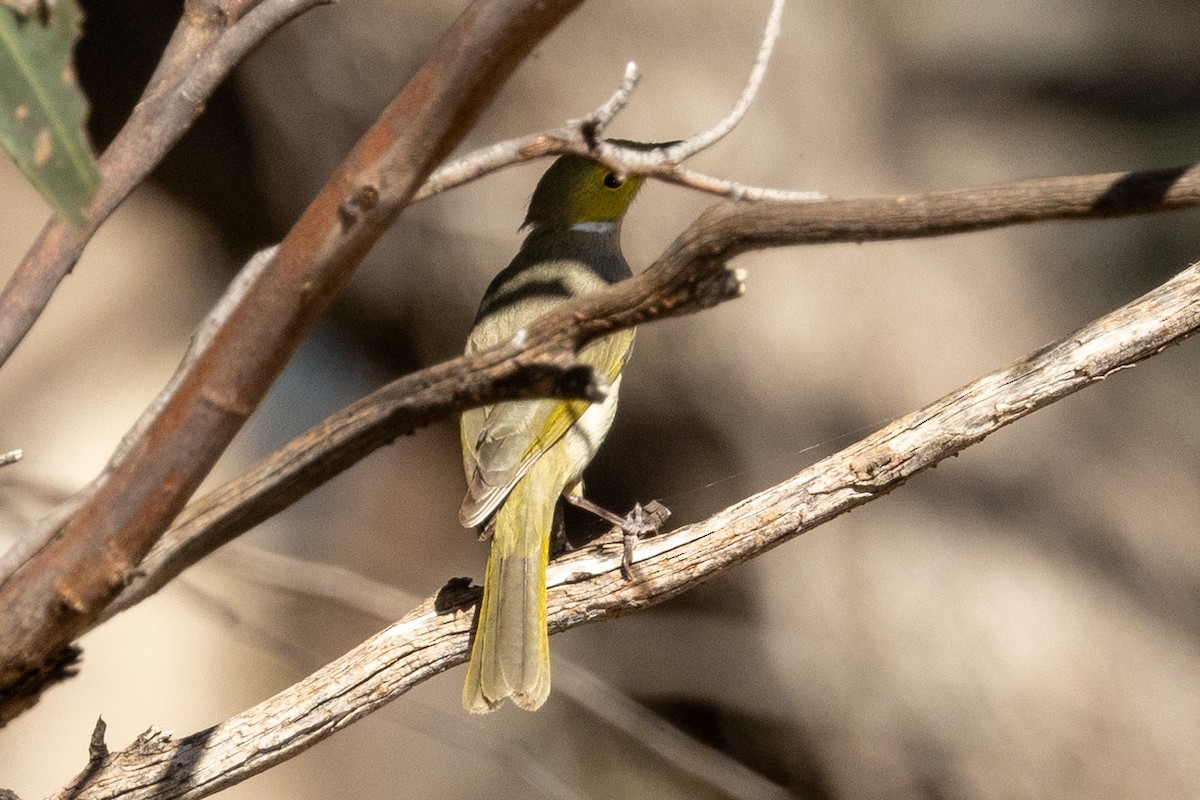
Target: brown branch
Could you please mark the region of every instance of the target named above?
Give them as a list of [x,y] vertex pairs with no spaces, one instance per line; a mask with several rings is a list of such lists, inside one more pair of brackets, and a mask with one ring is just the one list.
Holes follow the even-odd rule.
[[185,11],[143,95],[124,126],[99,160],[100,185],[84,215],[84,227],[76,228],[58,215],[48,222],[0,293],[0,365],[6,362],[44,310],[61,281],[70,273],[94,233],[124,199],[158,164],[201,113],[208,98],[235,65],[274,30],[309,9],[334,0],[214,0],[192,0],[185,4]]
[[[549,570],[549,623],[552,633],[660,603],[731,567],[900,486],[910,478],[1020,418],[1157,353],[1200,329],[1200,266],[1194,266],[1139,299],[1003,369],[990,373],[777,485],[698,523],[639,543],[632,581],[620,577],[621,539],[612,536],[554,561]],[[201,798],[293,756],[400,695],[426,678],[466,661],[476,590],[451,585],[395,624],[301,682],[220,725],[178,740],[153,729],[125,749],[91,766],[53,799],[100,800],[134,793],[143,798]]]
[[[741,283],[724,274],[725,259],[748,249],[784,245],[929,236],[1025,222],[1132,214],[1200,205],[1200,167],[1037,180],[990,188],[806,204],[768,203],[714,206],[686,230],[662,258],[639,276],[601,293],[568,304],[529,328],[519,344],[512,342],[472,358],[458,358],[400,379],[343,409],[233,480],[192,503],[148,555],[135,577],[98,622],[140,602],[196,561],[288,505],[394,438],[468,407],[502,399],[519,388],[523,372],[537,365],[571,364],[576,348],[614,328],[695,311],[735,295]],[[535,395],[554,390],[549,385],[526,386]]]
[[708,211],[709,226],[732,227],[742,231],[737,252],[777,245],[781,242],[812,244],[921,238],[1040,222],[1067,220],[1094,220],[1200,207],[1200,164],[1154,170],[1034,179],[991,187],[907,194],[893,197],[838,199],[800,205],[776,202],[716,205]]
[[[491,353],[486,364],[460,359],[415,374],[375,392],[322,423],[240,477],[194,503],[165,537],[120,599],[119,608],[105,613],[105,618],[143,599],[187,566],[394,438],[481,401],[504,399],[515,388],[496,385],[515,378],[520,358],[540,360],[547,367],[571,363],[565,349],[536,349],[551,342],[582,341],[582,330],[568,330],[566,339],[556,338],[562,331],[536,325],[516,353]],[[1200,205],[1200,167],[1190,166],[1159,170],[1033,180],[986,188],[811,203],[794,209],[786,204],[718,207],[709,214],[732,214],[730,236],[755,240],[756,247],[920,237],[1049,220],[1098,218],[1175,210]],[[665,283],[655,279],[657,265],[647,271],[643,291],[662,299]],[[629,297],[606,304],[600,315],[626,307]],[[566,326],[572,328],[583,308],[568,306]],[[548,385],[530,385],[531,394],[556,391]],[[674,314],[695,308],[689,301],[674,306]],[[684,237],[698,236],[704,227],[697,222]],[[561,393],[571,393],[570,386],[560,386]]]
[[198,358],[179,376],[173,394],[156,405],[148,425],[122,447],[53,540],[0,586],[0,695],[57,656],[78,633],[88,627],[125,584],[258,403],[298,345],[378,237],[389,226],[434,167],[451,151],[521,59],[582,0],[477,0],[461,14],[427,62],[370,128],[297,222]]

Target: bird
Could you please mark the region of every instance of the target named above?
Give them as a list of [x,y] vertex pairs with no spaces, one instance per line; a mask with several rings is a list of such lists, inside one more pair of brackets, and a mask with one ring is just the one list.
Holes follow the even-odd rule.
[[[552,535],[561,520],[560,497],[612,520],[613,515],[583,499],[582,473],[604,440],[613,421],[623,370],[633,348],[634,330],[624,328],[587,344],[577,357],[609,386],[602,401],[548,399],[506,401],[463,412],[460,427],[464,470],[469,487],[459,512],[461,525],[491,534],[491,544],[463,695],[463,707],[474,714],[496,710],[507,698],[522,709],[537,710],[551,692],[546,596],[546,572]],[[620,247],[621,223],[645,178],[621,173],[585,156],[569,154],[558,157],[539,180],[521,228],[529,230],[518,253],[486,288],[464,351],[470,355],[512,339],[525,327],[565,300],[603,288],[633,275]],[[613,140],[625,146],[651,146]]]

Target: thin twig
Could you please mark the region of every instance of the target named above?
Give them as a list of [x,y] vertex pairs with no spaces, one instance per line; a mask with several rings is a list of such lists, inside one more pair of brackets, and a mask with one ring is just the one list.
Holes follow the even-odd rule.
[[754,101],[764,78],[777,39],[780,33],[785,0],[774,0],[764,31],[762,40],[752,68],[740,96],[726,117],[707,130],[698,133],[666,149],[662,157],[669,163],[678,164],[713,145],[731,132],[740,122]]
[[[548,574],[549,628],[554,632],[654,605],[896,488],[916,475],[1026,415],[1156,354],[1200,330],[1200,268],[1194,265],[1144,296],[1006,368],[990,373],[773,487],[744,500],[703,521],[639,543],[632,582],[622,578],[620,537],[609,537],[552,562]],[[216,726],[178,740],[153,729],[97,767],[92,765],[50,800],[107,800],[118,796],[198,799],[287,759],[386,704],[429,677],[466,661],[477,590],[442,591],[440,598],[427,600],[403,619],[314,674],[255,707]]]
[[23,456],[23,450],[19,449],[13,450],[0,454],[0,467],[10,465],[19,461]]
[[[402,378],[346,407],[226,484],[190,504],[144,560],[138,572],[101,619],[108,618],[144,599],[199,559],[257,524],[398,436],[521,385],[523,370],[536,363],[571,363],[576,347],[621,325],[632,325],[696,310],[730,297],[736,286],[722,284],[723,259],[748,249],[801,244],[915,238],[1048,220],[1100,218],[1200,206],[1200,166],[1174,169],[1023,181],[995,187],[798,205],[789,203],[729,204],[713,207],[683,233],[661,259],[637,277],[602,292],[563,305],[556,313],[528,328],[521,344],[509,343],[471,358],[461,357]],[[706,294],[707,286],[724,287],[725,293]]]
[[826,195],[817,191],[790,190],[767,187],[758,187],[707,175],[684,167],[676,167],[670,170],[662,169],[651,170],[648,174],[667,182],[736,201],[770,201],[796,203],[808,203],[828,199]]
[[571,121],[558,128],[498,142],[479,149],[436,170],[422,185],[413,197],[414,203],[492,173],[508,166],[548,155],[574,151],[582,155],[590,153],[593,145],[589,143],[589,136],[598,136],[611,121],[627,104],[640,78],[640,74],[636,63],[628,62],[621,84],[606,101],[580,120]]
[[240,543],[221,550],[214,558],[222,566],[235,570],[258,585],[313,598],[330,601],[385,622],[399,618],[420,601],[419,597],[337,564],[326,563]]
[[754,64],[742,92],[729,113],[712,127],[676,144],[638,150],[599,138],[609,123],[629,101],[640,76],[636,64],[628,63],[621,85],[607,101],[582,119],[571,121],[559,127],[499,142],[477,150],[438,169],[419,189],[413,200],[421,200],[507,167],[546,156],[570,153],[593,157],[620,173],[634,172],[730,199],[746,201],[773,200],[783,202],[810,202],[826,198],[819,192],[756,187],[706,175],[680,166],[683,161],[720,140],[739,123],[754,100],[764,78],[780,29],[785,0],[774,0]]
[[592,714],[680,771],[715,788],[721,795],[738,800],[799,800],[796,795],[717,748],[703,743],[674,725],[623,691],[606,682],[593,671],[567,658],[555,656],[553,668],[554,691],[565,695]]
[[635,62],[629,62],[626,66],[624,77],[620,86],[606,102],[596,109],[583,120],[583,130],[586,138],[593,142],[601,138],[607,127],[621,110],[628,104],[640,78],[640,72]]

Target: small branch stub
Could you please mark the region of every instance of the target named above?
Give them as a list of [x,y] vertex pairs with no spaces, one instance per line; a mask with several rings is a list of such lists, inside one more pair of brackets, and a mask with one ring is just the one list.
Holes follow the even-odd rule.
[[349,228],[365,214],[375,208],[379,204],[380,196],[378,188],[373,185],[363,185],[357,189],[352,197],[339,205],[338,212],[343,228]]
[[105,740],[106,728],[106,724],[102,717],[98,717],[89,742],[89,763],[96,764],[101,762],[108,757],[109,753]]

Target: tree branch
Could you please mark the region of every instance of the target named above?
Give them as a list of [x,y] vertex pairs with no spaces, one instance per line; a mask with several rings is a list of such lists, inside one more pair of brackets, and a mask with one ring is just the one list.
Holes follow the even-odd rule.
[[715,125],[667,148],[663,156],[667,162],[677,164],[710,147],[730,133],[741,121],[752,104],[762,83],[777,39],[781,29],[784,0],[774,0],[764,31],[759,50],[742,92],[729,113]]
[[[216,333],[243,300],[249,287],[274,256],[276,247],[263,250],[251,257],[233,280],[222,297],[197,328],[179,366],[171,379],[122,439],[114,456],[118,458],[144,434],[152,421],[178,389],[181,382],[200,357],[210,346]],[[22,537],[0,557],[0,586],[55,539],[62,525],[82,504],[90,492],[96,488],[101,479],[97,478],[86,487],[59,504],[51,515],[39,522],[35,529]]]
[[[192,564],[279,511],[397,437],[468,408],[508,399],[555,397],[601,400],[607,387],[599,385],[591,369],[575,360],[575,350],[571,345],[540,349],[529,344],[510,343],[474,356],[464,356],[401,378],[347,406],[226,484],[188,505],[148,554],[120,594],[93,623],[99,624],[151,595]],[[543,338],[540,331],[534,334],[536,342]]]
[[[796,800],[793,794],[716,748],[699,741],[597,675],[594,671],[558,653],[554,663],[554,694],[565,697],[682,773],[701,780],[734,800],[741,798]],[[331,602],[386,623],[403,616],[420,601],[416,596],[337,564],[321,562],[243,544],[221,550],[216,559],[224,568],[257,585],[317,600]],[[293,643],[278,640],[275,632],[240,618],[234,625],[239,636],[269,649],[295,650]],[[224,610],[230,610],[222,597],[204,591],[209,602]]]
[[[303,338],[377,238],[388,227],[434,167],[454,147],[520,60],[582,0],[477,0],[461,14],[427,62],[370,128],[297,222],[201,354],[177,378],[173,392],[152,407],[147,425],[120,449],[54,538],[0,586],[0,696],[43,670],[116,596],[257,404]],[[27,706],[30,700],[8,697],[9,708]],[[11,713],[0,703],[0,721]]]
[[[1200,266],[1194,266],[1140,298],[1004,369],[990,373],[777,485],[696,524],[639,543],[632,581],[620,577],[621,538],[610,536],[552,562],[548,574],[549,627],[554,632],[657,604],[707,579],[900,486],[906,480],[1024,416],[1157,353],[1200,329]],[[287,759],[409,690],[412,686],[467,659],[473,607],[479,591],[452,583],[401,620],[303,681],[222,724],[178,740],[152,728],[128,748],[93,764],[53,799],[99,800],[132,794],[142,798],[201,798]]]
[[679,142],[650,149],[634,149],[600,138],[606,127],[629,101],[639,79],[636,63],[628,63],[622,84],[604,104],[582,119],[571,121],[560,127],[496,143],[473,152],[437,170],[414,195],[414,201],[421,200],[509,166],[549,155],[572,153],[591,157],[622,173],[637,173],[736,200],[770,200],[804,202],[825,199],[819,192],[756,187],[706,175],[681,167],[682,161],[713,145],[734,129],[754,101],[766,72],[780,28],[785,0],[774,0],[760,47],[743,91],[728,114],[710,128]]
[[[725,272],[725,260],[749,249],[788,245],[920,237],[1046,220],[1077,219],[1145,213],[1200,205],[1200,167],[1043,179],[988,188],[804,204],[779,203],[731,204],[711,208],[679,237],[664,256],[642,274],[605,291],[568,303],[528,328],[521,339],[469,358],[463,356],[402,378],[346,407],[225,485],[191,503],[148,555],[127,587],[97,622],[103,621],[148,597],[193,563],[290,504],[398,436],[467,408],[514,396],[530,371],[547,367],[541,378],[553,381],[556,367],[568,369],[579,346],[616,328],[695,311],[737,295],[741,282]],[[542,382],[524,387],[539,396],[557,391],[554,385]]]
[[[389,164],[410,167],[413,153],[402,153],[406,144],[393,142],[391,150],[347,184],[337,187],[337,175],[309,212],[331,194],[343,194],[336,216],[342,230],[330,232],[302,231],[304,218],[280,247],[253,260],[206,323],[173,379],[125,438],[106,469],[98,478],[54,511],[0,560],[0,608],[7,600],[22,607],[7,631],[16,635],[19,652],[6,663],[0,655],[0,723],[9,716],[2,700],[5,686],[37,687],[52,663],[59,675],[75,656],[64,643],[95,623],[118,587],[140,579],[140,562],[253,406],[298,339],[289,323],[260,360],[237,349],[271,339],[270,313],[293,313],[301,335],[323,302],[318,291],[315,303],[303,302],[314,282],[300,279],[310,247],[341,246],[324,264],[328,291],[334,290],[380,229],[410,198],[387,190]],[[474,398],[474,402],[545,394],[594,398],[603,390],[564,347],[532,360],[492,389],[494,396]],[[784,0],[774,0],[764,39],[747,85],[734,109],[712,131],[702,132],[685,143],[696,153],[730,131],[748,108],[761,82],[778,32]],[[233,526],[205,525],[211,548],[292,501],[296,493],[283,482],[273,481],[259,492],[255,513],[235,515]],[[638,76],[632,64],[619,91],[574,128],[592,151],[609,147],[595,139],[628,100]],[[197,0],[187,13],[201,19],[239,16],[254,0]],[[288,268],[275,264],[296,240],[292,285],[302,285],[300,302],[271,303],[284,294],[278,286],[262,289]],[[361,439],[337,440],[350,444],[316,469],[340,471],[359,458],[382,442],[371,435]],[[360,150],[385,149],[393,132],[382,119],[360,144]],[[147,93],[186,59],[169,49]],[[169,446],[160,439],[164,430],[176,434],[179,414],[187,415],[191,429]],[[205,553],[185,544],[177,562],[179,570]],[[210,386],[213,367],[228,369],[229,386]],[[259,336],[225,333],[247,317]],[[428,101],[418,80],[409,85],[413,95]],[[356,168],[354,154],[343,167],[343,179]],[[718,281],[713,291],[730,293],[734,287]],[[183,520],[190,526],[206,522],[204,515]],[[396,424],[408,424],[404,413],[390,415]],[[196,69],[193,73],[211,77],[213,70]],[[48,647],[41,665],[33,658]],[[392,109],[392,116],[402,118],[404,109]],[[419,413],[413,426],[429,421]],[[171,575],[165,570],[156,573],[164,581]],[[353,228],[364,236],[356,243]],[[331,435],[326,428],[313,435]],[[466,74],[468,95],[472,78]]]
[[234,66],[274,30],[309,9],[332,0],[222,0],[190,0],[143,95],[124,126],[99,160],[100,184],[85,214],[83,228],[76,228],[57,214],[48,222],[0,293],[0,366],[5,363],[44,310],[61,281],[71,272],[95,231],[156,166],[199,116],[206,102]]

